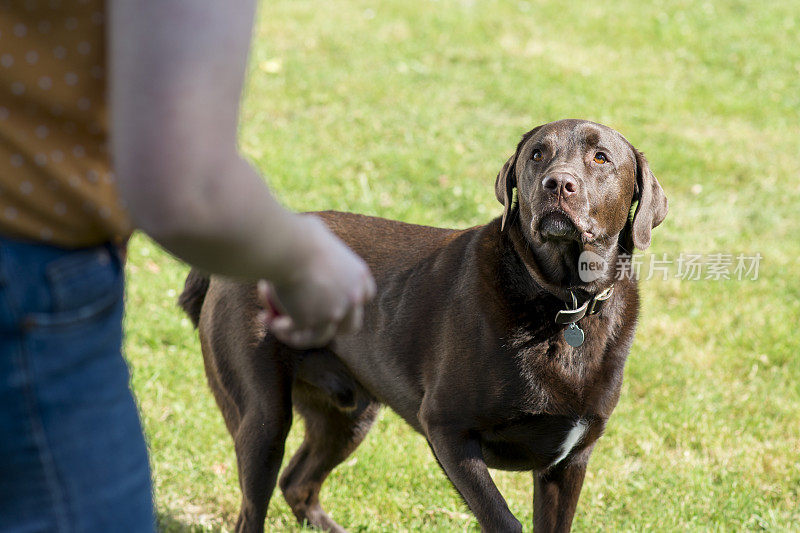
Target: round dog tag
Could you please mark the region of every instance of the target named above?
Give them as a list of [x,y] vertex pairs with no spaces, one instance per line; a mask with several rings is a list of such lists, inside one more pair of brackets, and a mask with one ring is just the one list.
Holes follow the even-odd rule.
[[584,341],[584,333],[581,328],[574,323],[571,323],[568,328],[564,330],[563,334],[566,341],[570,346],[574,347],[578,347],[582,345]]

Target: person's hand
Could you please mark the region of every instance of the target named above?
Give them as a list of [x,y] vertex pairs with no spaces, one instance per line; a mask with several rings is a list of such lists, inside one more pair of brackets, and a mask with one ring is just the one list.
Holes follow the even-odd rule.
[[305,254],[288,281],[279,283],[260,280],[257,286],[258,300],[263,309],[261,316],[270,332],[283,342],[293,347],[302,349],[326,345],[336,334],[356,331],[361,327],[363,319],[363,306],[375,296],[375,283],[365,262],[329,231],[322,221],[310,214],[301,218],[303,229],[303,247],[307,246],[311,253]]

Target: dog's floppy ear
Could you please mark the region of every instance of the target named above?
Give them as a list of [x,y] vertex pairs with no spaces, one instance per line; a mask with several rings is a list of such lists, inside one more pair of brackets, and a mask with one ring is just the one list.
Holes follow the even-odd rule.
[[538,126],[524,135],[518,144],[514,154],[508,159],[497,176],[495,186],[495,191],[497,199],[504,207],[501,225],[501,231],[505,231],[506,227],[510,224],[517,206],[513,204],[513,190],[517,186],[516,179],[516,165],[518,156],[525,143],[542,126]]
[[[652,172],[644,155],[632,146],[636,159],[636,185],[638,201],[632,220],[629,237],[630,243],[641,250],[647,249],[651,241],[651,230],[660,224],[666,216],[668,211],[668,202],[663,190]],[[629,252],[634,251],[630,248]]]
[[515,152],[506,162],[497,176],[495,186],[495,191],[497,199],[504,207],[501,225],[501,231],[505,231],[506,225],[509,221],[512,214],[513,204],[513,190],[516,185],[516,168],[515,164],[517,155]]

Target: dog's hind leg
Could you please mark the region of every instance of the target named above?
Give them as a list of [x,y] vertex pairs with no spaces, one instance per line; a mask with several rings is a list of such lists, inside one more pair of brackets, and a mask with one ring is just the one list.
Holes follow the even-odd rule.
[[216,277],[206,280],[193,271],[180,303],[197,323],[207,378],[235,446],[242,501],[236,527],[237,532],[262,532],[269,502],[274,491],[284,452],[285,441],[292,421],[292,385],[301,353],[282,344],[266,332],[264,324],[258,318],[254,286]]
[[236,526],[236,532],[263,532],[268,505],[275,486],[284,453],[285,440],[290,429],[292,416],[291,405],[291,379],[279,374],[264,380],[273,382],[263,384],[268,394],[259,398],[258,405],[251,405],[244,415],[235,433],[234,438],[242,500],[239,517]]
[[306,522],[310,525],[326,531],[341,532],[346,531],[329,517],[319,504],[319,492],[322,484],[334,467],[348,457],[364,439],[379,410],[379,404],[371,401],[362,401],[353,409],[342,409],[336,405],[336,401],[323,396],[319,390],[304,384],[296,384],[294,396],[294,405],[305,421],[305,434],[304,441],[281,475],[280,486],[287,502],[300,523]]

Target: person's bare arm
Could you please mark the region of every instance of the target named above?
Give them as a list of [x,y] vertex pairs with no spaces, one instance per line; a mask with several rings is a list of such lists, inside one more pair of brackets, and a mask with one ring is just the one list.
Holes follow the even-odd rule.
[[127,1],[114,0],[109,3],[109,51],[112,151],[119,187],[136,225],[174,255],[207,272],[247,279],[269,278],[289,317],[278,322],[279,335],[296,344],[317,344],[343,321],[350,327],[360,313],[354,312],[374,293],[374,284],[365,264],[313,217],[295,214],[283,208],[271,195],[262,179],[237,151],[238,108],[250,44],[255,1],[223,2],[216,0]]

